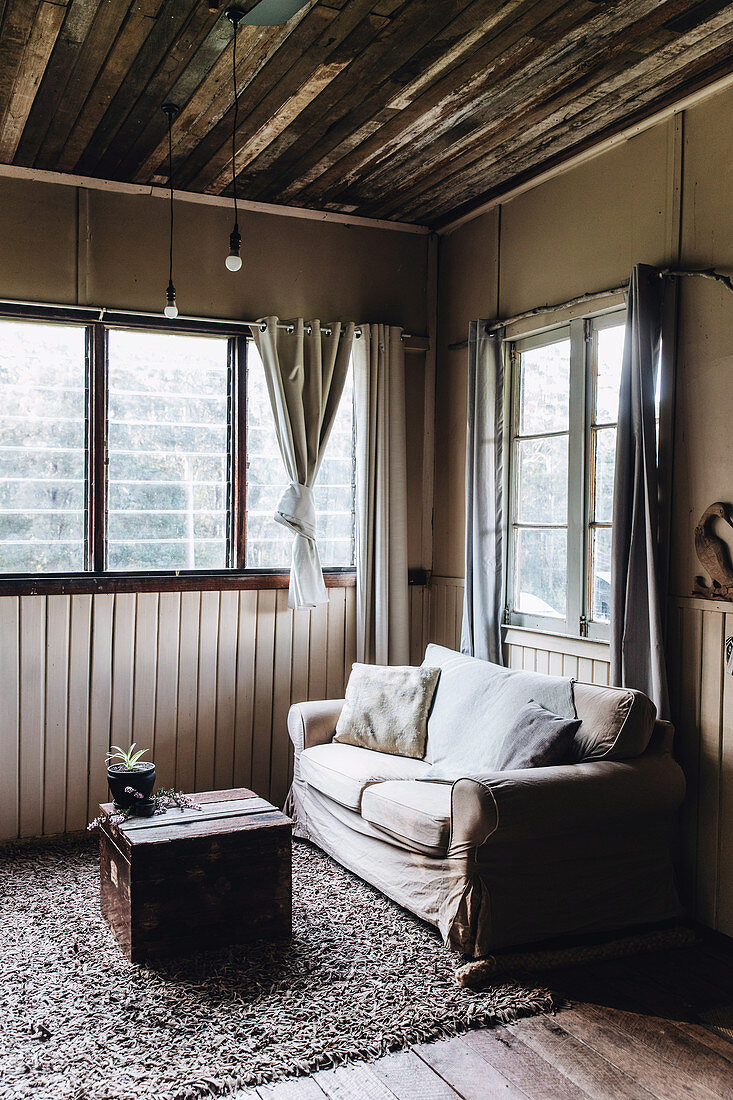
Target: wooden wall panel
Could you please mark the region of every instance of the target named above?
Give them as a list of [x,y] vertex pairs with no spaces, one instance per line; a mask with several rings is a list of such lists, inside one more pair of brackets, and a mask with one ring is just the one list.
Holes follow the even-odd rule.
[[[341,697],[356,654],[356,595],[354,587],[331,589],[329,606],[295,612],[287,607],[287,591],[197,592],[0,598],[0,691],[3,701],[3,756],[0,771],[0,839],[81,830],[106,796],[105,755],[111,744],[129,745],[135,739],[155,759],[159,785],[191,790],[249,785],[281,806],[289,786],[293,760],[285,721],[290,703],[311,698]],[[421,587],[410,587],[411,654],[419,662],[427,639],[430,593]]]
[[678,598],[673,601],[670,611],[669,645],[673,716],[676,728],[676,754],[686,775],[687,793],[681,820],[681,863],[684,900],[695,918],[728,935],[733,934],[733,678],[725,669],[725,640],[733,634],[733,615],[731,605],[692,598]]

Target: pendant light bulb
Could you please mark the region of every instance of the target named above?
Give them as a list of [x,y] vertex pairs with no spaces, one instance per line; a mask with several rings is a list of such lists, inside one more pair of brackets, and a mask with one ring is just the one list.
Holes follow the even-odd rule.
[[173,319],[178,316],[178,309],[176,303],[176,292],[172,281],[170,281],[167,288],[166,297],[166,304],[164,310],[164,314],[166,318]]
[[226,268],[230,271],[235,272],[241,269],[242,265],[242,260],[240,255],[241,241],[241,236],[238,230],[238,226],[236,226],[230,236],[230,250],[225,262]]

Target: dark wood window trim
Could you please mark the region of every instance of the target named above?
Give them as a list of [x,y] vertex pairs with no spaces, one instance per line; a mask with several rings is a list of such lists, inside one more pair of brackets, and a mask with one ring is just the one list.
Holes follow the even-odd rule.
[[[245,569],[246,483],[246,345],[251,333],[248,324],[180,318],[173,324],[163,317],[76,307],[52,307],[39,304],[1,303],[0,317],[82,325],[87,326],[88,448],[86,560],[87,572],[70,574],[16,574],[0,572],[0,595],[90,594],[94,593],[277,589],[289,586],[289,574],[281,571],[254,571]],[[105,454],[107,403],[106,354],[108,329],[128,328],[191,334],[216,335],[229,338],[230,372],[230,449],[231,457],[229,522],[231,526],[229,542],[231,561],[227,570],[163,572],[110,572],[105,569],[106,523],[107,516]],[[355,569],[324,569],[326,587],[353,587],[356,582]]]
[[[0,596],[100,594],[109,593],[257,590],[287,589],[289,585],[289,574],[281,572],[229,571],[216,572],[148,573],[110,573],[100,576],[92,574],[46,575],[30,574],[13,576],[0,574]],[[324,577],[326,588],[347,588],[356,586],[356,573],[354,569],[325,569]],[[420,568],[409,569],[408,580],[409,586],[429,586],[430,572]]]

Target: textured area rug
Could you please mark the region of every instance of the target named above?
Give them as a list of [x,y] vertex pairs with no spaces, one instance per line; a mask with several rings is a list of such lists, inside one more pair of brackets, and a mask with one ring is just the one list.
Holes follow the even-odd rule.
[[473,1027],[552,1009],[552,998],[546,989],[507,982],[480,993],[458,988],[453,975],[460,958],[444,948],[435,932],[309,846],[297,841],[294,850],[294,933],[289,944],[237,948],[149,966],[128,963],[99,913],[96,847],[84,841],[8,845],[0,850],[0,1096],[61,1100],[174,1100],[224,1094],[239,1087],[269,1082],[358,1059],[375,1057],[410,1044],[451,1036]]

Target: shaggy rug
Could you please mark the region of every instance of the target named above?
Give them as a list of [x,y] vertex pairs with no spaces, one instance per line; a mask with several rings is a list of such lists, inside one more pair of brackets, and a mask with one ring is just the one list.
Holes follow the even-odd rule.
[[294,846],[294,932],[289,944],[240,947],[149,966],[132,964],[123,956],[99,912],[97,855],[94,846],[85,840],[8,845],[0,849],[0,1096],[44,1100],[175,1100],[224,1094],[241,1086],[261,1084],[449,1036],[474,1027],[552,1010],[550,992],[510,981],[479,993],[458,988],[453,974],[460,958],[443,948],[437,933],[303,842]]

